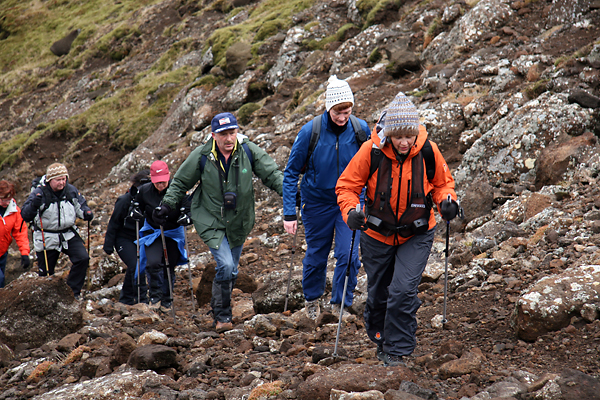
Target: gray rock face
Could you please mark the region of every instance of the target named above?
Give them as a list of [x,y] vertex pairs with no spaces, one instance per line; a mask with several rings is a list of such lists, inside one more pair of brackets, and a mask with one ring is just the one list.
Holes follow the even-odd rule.
[[580,314],[585,305],[596,305],[600,303],[600,289],[597,284],[600,280],[600,265],[585,265],[583,266],[570,268],[559,275],[554,275],[540,279],[521,296],[518,301],[512,317],[512,325],[520,338],[530,341],[548,332],[558,330],[569,325],[572,316]]
[[471,45],[479,40],[488,32],[502,27],[513,13],[508,0],[482,0],[458,21],[449,33],[442,33],[434,38],[422,54],[422,59],[426,60],[434,64],[440,64],[449,59],[452,59],[457,51],[463,47]]
[[[27,280],[16,280],[0,292],[0,341],[11,347],[15,346],[25,340],[32,346],[39,346],[50,340],[59,339],[78,330],[82,325],[82,312],[79,307],[80,303],[74,299],[72,291],[63,279],[56,276],[49,278],[35,278]],[[28,333],[24,338],[24,332]]]
[[595,120],[590,112],[576,105],[568,104],[566,94],[551,94],[547,92],[505,116],[491,129],[482,135],[465,154],[454,176],[458,187],[462,193],[469,189],[471,181],[481,176],[489,182],[508,182],[529,185],[535,181],[535,167],[540,151],[553,141],[560,137],[575,136],[581,135],[584,131],[592,128]]

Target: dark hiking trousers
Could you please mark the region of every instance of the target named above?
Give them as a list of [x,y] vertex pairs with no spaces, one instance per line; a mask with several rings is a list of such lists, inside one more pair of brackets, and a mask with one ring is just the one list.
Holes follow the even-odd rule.
[[[146,247],[146,270],[149,281],[149,297],[152,304],[161,301],[168,304],[172,302],[167,278],[168,276],[164,259],[164,251],[161,238],[160,237],[150,245]],[[177,242],[169,238],[166,238],[167,253],[169,261],[169,266],[172,286],[174,291],[175,271],[175,266],[179,259],[180,255]]]
[[367,334],[372,341],[378,344],[383,344],[384,352],[393,355],[405,356],[412,353],[416,345],[416,331],[417,327],[416,314],[421,302],[417,296],[419,284],[429,256],[435,232],[435,228],[421,235],[414,236],[401,245],[393,246],[387,245],[365,234],[361,235],[361,242],[362,260],[368,279],[368,296],[364,312]]
[[[124,280],[120,295],[119,302],[124,304],[131,305],[138,303],[138,291],[137,278],[135,278],[135,274],[137,266],[137,246],[129,237],[117,235],[115,239],[115,247],[119,256],[126,266],[126,268]],[[147,288],[145,274],[140,274],[139,284],[140,288],[140,302],[145,303],[147,302]]]
[[[89,256],[83,241],[77,234],[73,238],[68,241],[68,249],[62,249],[62,253],[65,253],[69,258],[72,264],[69,274],[66,281],[67,285],[71,288],[76,298],[79,297],[82,288],[85,282],[86,273],[89,266]],[[38,272],[39,276],[54,275],[55,267],[61,252],[57,250],[46,250],[48,265],[46,269],[44,251],[36,252],[38,263]]]

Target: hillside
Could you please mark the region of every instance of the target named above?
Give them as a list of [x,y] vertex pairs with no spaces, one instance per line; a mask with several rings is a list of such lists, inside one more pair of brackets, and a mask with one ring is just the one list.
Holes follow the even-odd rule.
[[[0,399],[67,398],[108,398],[241,399],[262,382],[282,382],[271,399],[329,399],[331,388],[365,393],[369,385],[387,399],[412,398],[386,391],[399,388],[425,399],[597,399],[600,392],[600,289],[600,194],[597,184],[600,168],[598,147],[600,95],[600,4],[593,0],[308,0],[274,1],[229,0],[203,1],[180,0],[3,0],[0,7],[0,178],[15,181],[19,205],[26,199],[31,181],[55,160],[67,164],[71,181],[91,203],[96,216],[90,228],[80,225],[82,236],[90,235],[92,259],[77,339],[68,346],[56,332],[38,333],[0,351]],[[324,111],[325,83],[332,73],[349,82],[355,96],[354,114],[372,125],[398,91],[406,93],[416,105],[431,140],[438,144],[452,170],[466,218],[450,224],[448,323],[442,328],[436,322],[442,312],[445,224],[440,221],[429,267],[420,286],[419,343],[407,369],[399,368],[393,382],[387,382],[362,323],[366,281],[362,270],[353,308],[341,334],[341,347],[347,352],[342,362],[318,355],[323,348],[332,350],[338,321],[326,318],[313,327],[303,319],[300,280],[302,245],[294,259],[292,315],[281,315],[282,308],[258,297],[258,291],[279,299],[291,258],[292,238],[282,230],[281,199],[255,179],[258,221],[245,246],[240,270],[255,284],[235,292],[235,332],[224,336],[212,332],[204,288],[211,266],[210,252],[195,233],[189,233],[196,303],[191,307],[187,267],[178,268],[175,305],[178,318],[116,303],[122,264],[102,251],[104,232],[116,198],[128,188],[128,177],[160,157],[175,171],[192,149],[209,138],[211,117],[222,110],[234,112],[250,139],[266,150],[283,170],[297,131],[314,116]],[[123,348],[154,329],[165,335],[164,343],[176,351],[177,363],[156,373],[136,371],[129,386]],[[19,324],[8,321],[18,314],[9,299],[16,291],[54,285],[36,278],[35,268],[23,274],[16,249],[11,247],[7,269],[9,288],[0,291],[0,332],[4,335]],[[55,43],[75,31],[68,53],[57,57]],[[63,360],[80,344],[86,356],[67,365]],[[37,378],[28,378],[36,366],[49,359],[53,364]],[[98,394],[101,387],[116,387],[113,394]],[[59,271],[68,271],[69,261],[61,258]]]

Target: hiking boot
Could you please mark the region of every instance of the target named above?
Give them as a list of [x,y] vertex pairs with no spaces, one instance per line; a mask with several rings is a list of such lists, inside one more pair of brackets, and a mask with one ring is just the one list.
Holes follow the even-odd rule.
[[401,366],[406,367],[406,365],[403,360],[403,356],[396,355],[384,353],[384,357],[383,362],[384,362],[384,366],[391,366],[389,367]]
[[223,322],[217,321],[216,324],[215,329],[217,333],[222,333],[233,329],[233,326],[231,322]]
[[320,299],[315,299],[317,300],[309,301],[305,301],[305,310],[306,314],[309,319],[316,320],[320,314]]
[[149,306],[149,308],[153,311],[158,311],[160,309],[161,303],[160,301],[155,301],[157,302],[151,302]]
[[382,344],[378,344],[376,353],[377,357],[378,360],[383,362],[385,358],[385,353],[383,349],[383,345]]
[[340,304],[331,304],[331,313],[335,316],[339,318],[340,312]]
[[160,310],[163,312],[167,313],[171,311],[172,309],[172,304],[173,303],[169,302],[162,301],[161,303]]

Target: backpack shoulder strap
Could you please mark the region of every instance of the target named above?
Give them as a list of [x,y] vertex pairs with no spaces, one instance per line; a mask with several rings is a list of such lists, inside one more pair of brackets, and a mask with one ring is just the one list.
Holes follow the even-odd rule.
[[199,169],[201,174],[202,174],[207,160],[207,156],[203,154],[202,154],[199,161]]
[[369,178],[376,172],[379,167],[384,156],[382,151],[378,148],[375,145],[371,150],[371,161],[369,174]]
[[353,127],[355,133],[355,137],[359,147],[365,142],[368,140],[367,134],[364,131],[359,121],[355,116],[351,114],[350,116],[350,120]]
[[312,128],[308,151],[306,161],[307,164],[316,146],[319,139],[321,127],[322,115],[319,115],[313,119],[313,123]]
[[252,169],[254,168],[254,162],[252,153],[247,143],[241,143],[242,147],[246,153],[250,161]]
[[426,174],[429,181],[430,181],[434,178],[436,169],[434,152],[433,151],[430,141],[427,139],[422,147],[421,152],[425,161],[426,167]]
[[[247,143],[241,143],[241,145],[248,157],[250,161],[252,168],[254,167],[254,162],[252,153]],[[199,161],[199,169],[201,174],[202,174],[207,161],[207,156],[203,154],[202,154]]]

